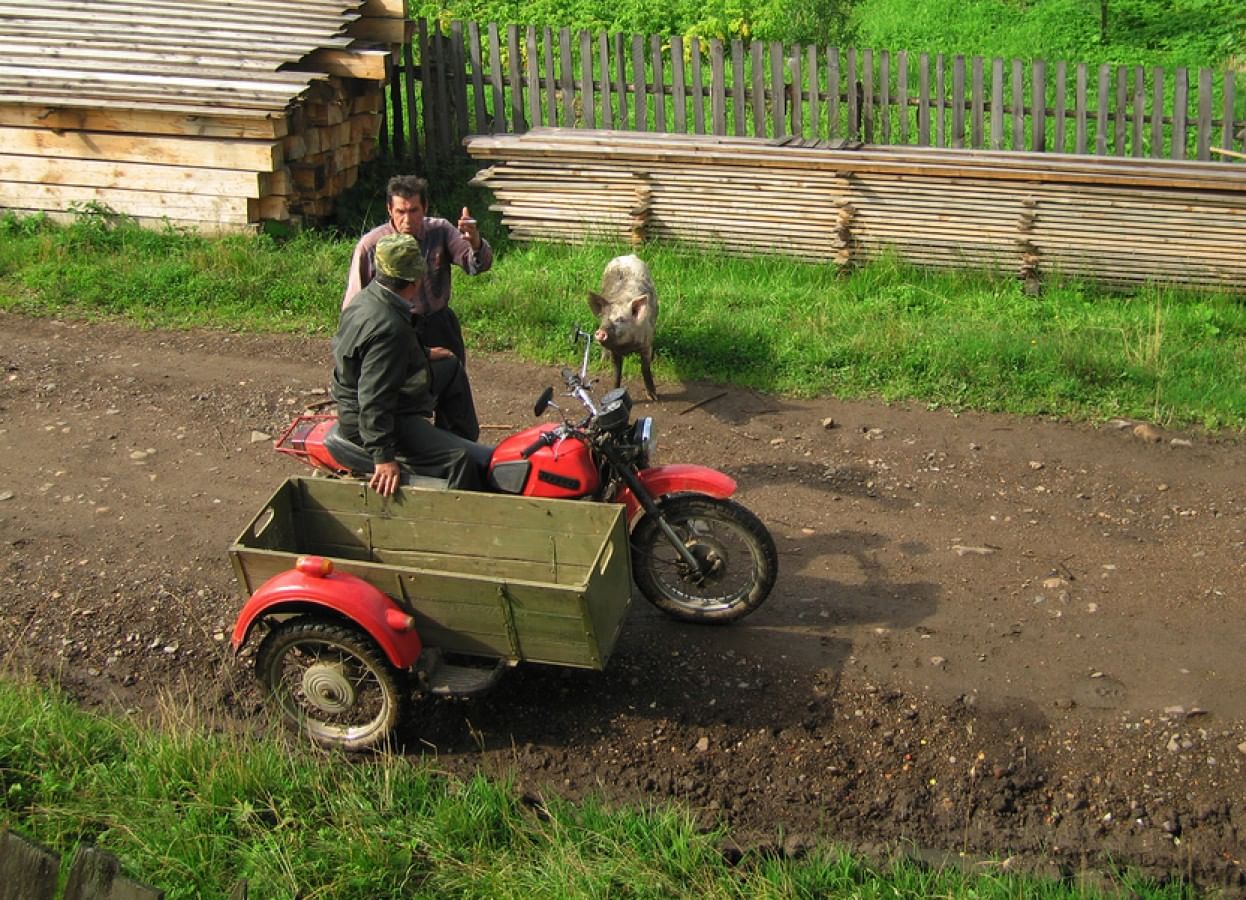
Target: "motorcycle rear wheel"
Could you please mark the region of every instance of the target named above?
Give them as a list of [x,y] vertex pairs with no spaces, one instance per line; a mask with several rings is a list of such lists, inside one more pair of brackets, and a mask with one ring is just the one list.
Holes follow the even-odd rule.
[[701,564],[702,573],[693,573],[652,515],[643,517],[632,534],[633,570],[637,586],[651,603],[668,615],[683,621],[718,624],[733,622],[753,612],[764,602],[774,585],[778,567],[776,546],[766,527],[752,512],[734,501],[682,493],[665,498],[659,504],[662,515]]
[[270,705],[279,713],[284,725],[307,735],[321,745],[353,751],[371,748],[384,741],[403,715],[408,697],[402,672],[394,667],[366,632],[333,620],[312,616],[304,616],[275,625],[261,643],[256,655],[256,675]]

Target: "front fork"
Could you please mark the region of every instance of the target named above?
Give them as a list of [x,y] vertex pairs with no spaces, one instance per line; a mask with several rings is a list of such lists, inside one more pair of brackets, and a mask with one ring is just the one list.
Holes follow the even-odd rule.
[[696,557],[663,515],[657,502],[641,481],[633,465],[620,459],[613,449],[603,446],[601,450],[639,503],[646,515],[652,516],[661,530],[687,566],[689,573],[695,573],[695,582],[700,583],[705,577],[701,564]]

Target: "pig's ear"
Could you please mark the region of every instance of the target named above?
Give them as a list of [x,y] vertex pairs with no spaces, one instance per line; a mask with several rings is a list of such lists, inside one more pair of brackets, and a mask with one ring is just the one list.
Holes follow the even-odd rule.
[[588,301],[593,314],[599,317],[608,304],[604,297],[597,293],[589,291],[588,296]]
[[631,302],[631,310],[633,319],[640,319],[649,307],[649,298],[647,294],[643,294],[634,298]]

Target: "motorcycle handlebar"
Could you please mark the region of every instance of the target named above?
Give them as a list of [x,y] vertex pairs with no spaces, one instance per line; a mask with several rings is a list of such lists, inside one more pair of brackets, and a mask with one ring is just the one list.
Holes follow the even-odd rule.
[[537,439],[521,451],[521,458],[526,459],[543,447],[552,444],[555,432],[551,431],[545,431]]

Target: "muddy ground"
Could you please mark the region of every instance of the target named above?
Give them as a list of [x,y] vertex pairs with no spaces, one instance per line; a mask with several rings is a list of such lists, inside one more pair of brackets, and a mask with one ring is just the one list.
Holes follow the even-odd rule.
[[[638,599],[605,673],[521,666],[485,699],[422,702],[401,732],[407,751],[454,773],[509,771],[530,797],[595,795],[622,802],[682,801],[708,823],[726,823],[736,849],[798,854],[816,840],[838,840],[879,857],[901,848],[976,865],[1010,864],[1059,876],[1125,864],[1231,896],[1246,896],[1242,830],[1246,827],[1246,668],[1242,664],[1246,521],[1246,459],[1241,441],[1135,427],[1134,421],[1086,425],[836,400],[796,401],[707,384],[663,384],[661,401],[638,406],[657,418],[662,460],[706,462],[738,478],[741,500],[769,524],[780,550],[780,581],[765,607],[735,627],[709,628],[675,623]],[[325,394],[328,339],[155,332],[0,315],[0,632],[9,666],[31,668],[92,706],[153,710],[162,692],[191,692],[214,714],[249,728],[263,726],[255,691],[227,657],[227,636],[241,601],[225,549],[282,479],[299,471],[263,438]],[[530,423],[532,400],[557,372],[510,358],[477,355],[470,362],[487,438]]]

